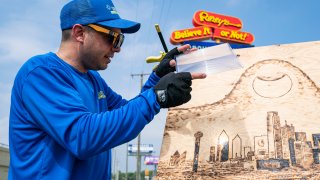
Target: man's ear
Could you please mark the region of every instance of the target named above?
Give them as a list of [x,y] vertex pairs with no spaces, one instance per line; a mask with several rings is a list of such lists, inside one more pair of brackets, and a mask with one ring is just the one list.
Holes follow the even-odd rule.
[[85,29],[82,25],[78,24],[75,24],[72,28],[71,36],[74,37],[72,38],[79,42],[83,42],[84,40],[85,33]]

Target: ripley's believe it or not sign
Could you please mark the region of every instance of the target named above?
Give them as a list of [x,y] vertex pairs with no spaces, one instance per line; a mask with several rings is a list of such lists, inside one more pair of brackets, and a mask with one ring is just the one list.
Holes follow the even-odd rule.
[[173,44],[178,44],[182,43],[186,41],[200,40],[204,40],[212,38],[213,41],[217,39],[225,41],[246,44],[250,44],[254,41],[254,37],[251,33],[245,32],[240,31],[243,25],[239,18],[218,14],[200,10],[202,11],[197,11],[194,15],[192,22],[195,27],[193,28],[186,29],[174,31],[171,36],[170,41]]

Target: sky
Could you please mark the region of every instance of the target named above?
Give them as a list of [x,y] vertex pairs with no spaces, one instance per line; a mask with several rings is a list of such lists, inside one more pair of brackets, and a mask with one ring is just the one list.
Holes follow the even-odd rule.
[[[192,28],[192,19],[195,12],[201,10],[241,18],[243,26],[242,31],[249,32],[254,35],[255,39],[253,43],[256,47],[278,44],[286,44],[320,40],[320,0],[314,0],[195,0],[113,0],[115,7],[122,18],[133,20],[141,23],[141,28],[136,34],[127,34],[120,53],[115,55],[107,70],[99,71],[110,87],[127,99],[135,97],[140,92],[140,77],[130,75],[144,73],[150,73],[155,64],[147,64],[145,60],[147,56],[157,56],[163,49],[153,24],[159,24],[169,50],[175,48],[168,42],[172,32],[176,30]],[[0,13],[1,26],[0,31],[0,143],[8,145],[8,133],[11,91],[16,73],[24,62],[34,55],[57,51],[60,43],[61,35],[59,15],[62,7],[69,0],[30,0],[26,1],[18,0],[1,0]],[[159,155],[166,118],[167,109],[163,109],[141,133],[141,144],[153,144],[155,151],[154,155]],[[115,148],[114,167],[124,173],[126,165],[126,144]],[[129,157],[128,166],[131,172],[136,170],[136,157]],[[142,169],[154,169],[150,166],[146,166],[142,164]],[[138,140],[134,139],[128,144],[136,144]]]

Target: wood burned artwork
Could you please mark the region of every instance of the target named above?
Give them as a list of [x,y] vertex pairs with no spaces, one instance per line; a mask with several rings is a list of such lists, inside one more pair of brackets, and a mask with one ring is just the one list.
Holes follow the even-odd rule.
[[234,50],[244,68],[225,72],[219,74],[209,75],[206,79],[193,81],[192,101],[181,106],[169,109],[166,122],[157,173],[157,179],[320,179],[319,143],[320,137],[320,41],[258,47]]

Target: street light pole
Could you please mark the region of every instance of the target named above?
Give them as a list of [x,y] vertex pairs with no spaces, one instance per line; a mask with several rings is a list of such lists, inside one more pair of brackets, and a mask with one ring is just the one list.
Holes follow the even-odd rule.
[[[140,141],[141,137],[140,136],[140,132],[138,136],[137,149],[137,165],[136,180],[140,180],[141,178],[140,179],[141,167],[141,162],[140,147]],[[147,75],[151,75],[150,74],[142,73],[138,74],[131,74],[132,77],[136,76],[140,76],[140,83],[141,89],[142,91],[143,83],[143,77]]]
[[126,143],[126,169],[125,180],[128,180],[128,143]]

